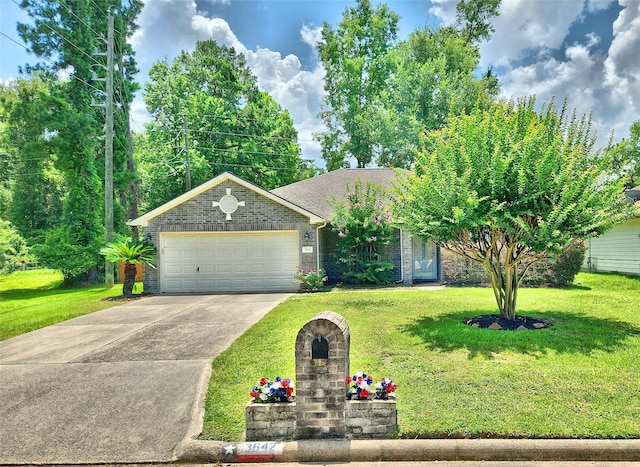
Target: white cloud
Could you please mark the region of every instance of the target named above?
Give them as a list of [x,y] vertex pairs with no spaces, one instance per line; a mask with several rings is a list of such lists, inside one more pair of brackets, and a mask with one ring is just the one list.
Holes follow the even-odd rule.
[[619,78],[636,80],[640,72],[640,1],[621,0],[621,4],[627,6],[620,13],[613,25],[614,39],[609,50],[609,54],[607,62],[608,79],[614,79]]
[[573,22],[580,17],[583,5],[580,1],[559,1],[504,0],[500,6],[499,15],[494,21],[495,32],[489,42],[482,44],[481,49],[482,62],[480,66],[487,67],[487,56],[493,65],[506,65],[511,61],[522,57],[524,52],[534,49],[555,49],[561,46]]
[[456,9],[457,3],[461,0],[431,0],[432,7],[429,9],[429,13],[434,15],[443,21],[443,25],[451,25],[455,23],[456,19]]
[[610,4],[615,3],[615,0],[587,0],[586,5],[587,10],[590,12],[594,12],[607,9],[610,5]]
[[[151,63],[164,55],[170,61],[183,50],[190,52],[194,50],[197,41],[212,39],[222,45],[234,47],[236,51],[244,54],[248,65],[256,77],[260,89],[268,93],[284,108],[288,110],[298,131],[304,158],[320,160],[320,148],[318,143],[312,140],[312,133],[322,130],[321,122],[316,118],[324,94],[323,87],[323,68],[317,68],[311,72],[303,70],[299,59],[294,54],[282,57],[280,53],[264,48],[259,48],[255,51],[249,50],[238,39],[224,19],[206,16],[206,13],[197,11],[196,3],[192,0],[176,2],[172,0],[147,0],[139,19],[140,29],[133,35],[132,42],[141,70],[141,80],[146,80]],[[150,120],[140,96],[137,97],[132,106],[132,117],[137,126]],[[301,28],[301,39],[313,48],[317,43],[320,29],[305,25]]]
[[320,160],[320,145],[313,140],[313,133],[321,131],[324,127],[316,117],[320,110],[320,106],[324,95],[323,86],[324,71],[320,66],[312,71],[302,71],[299,59],[292,54],[282,58],[280,53],[260,48],[256,52],[246,51],[247,63],[257,77],[259,88],[269,94],[284,108],[288,110],[298,131],[304,158]]
[[[214,39],[218,44],[233,48],[237,51],[242,53],[246,50],[231,30],[227,22],[220,18],[208,18],[199,14],[195,14],[192,18],[191,22],[194,35],[197,40],[203,40]],[[195,48],[195,41],[191,48]]]
[[322,37],[321,30],[322,32],[322,27],[315,27],[306,24],[302,26],[301,32],[301,37],[303,42],[308,45],[314,49],[317,48],[318,43],[321,41]]
[[[567,98],[569,107],[574,108],[581,114],[592,114],[594,127],[598,135],[600,146],[605,145],[611,131],[615,129],[616,139],[627,136],[629,127],[640,116],[640,56],[637,52],[640,48],[640,3],[635,0],[620,0],[620,5],[625,6],[613,26],[614,38],[607,52],[595,51],[602,39],[593,33],[584,36],[584,44],[575,43],[564,50],[564,56],[550,54],[550,49],[560,49],[565,38],[560,32],[564,32],[565,36],[572,21],[580,19],[582,2],[528,2],[517,0],[503,3],[505,10],[496,24],[496,32],[490,43],[483,48],[485,64],[501,65],[504,69],[501,91],[504,97],[519,97],[535,94],[540,102],[548,102],[555,97],[557,102]],[[541,54],[523,65],[516,60],[528,49],[537,45],[543,48]],[[606,7],[606,2],[592,2],[588,7],[593,9]],[[527,3],[540,6],[534,12]],[[556,25],[549,29],[551,21]]]

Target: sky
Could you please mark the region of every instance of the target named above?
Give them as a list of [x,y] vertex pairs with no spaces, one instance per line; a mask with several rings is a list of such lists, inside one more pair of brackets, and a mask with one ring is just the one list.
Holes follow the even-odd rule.
[[[481,45],[480,73],[491,67],[501,80],[501,97],[514,98],[535,94],[540,104],[555,98],[559,105],[566,98],[569,108],[592,115],[600,146],[605,146],[613,130],[615,142],[627,137],[630,125],[640,118],[640,0],[502,0],[499,16],[494,19],[495,32],[490,40]],[[322,107],[324,71],[317,58],[317,45],[323,21],[337,27],[345,8],[355,5],[355,1],[333,0],[146,0],[144,9],[138,19],[139,29],[131,39],[140,71],[138,81],[147,82],[149,67],[158,60],[175,58],[180,51],[193,51],[197,40],[213,39],[244,54],[262,90],[267,92],[291,114],[298,132],[303,158],[315,160],[322,167],[319,144],[313,140],[313,134],[324,130],[318,115]],[[36,57],[28,54],[16,31],[16,22],[30,20],[14,0],[0,0],[0,81],[18,77],[18,65],[36,62]],[[453,24],[457,0],[387,0],[386,4],[401,17],[399,24],[401,40],[418,28]],[[142,131],[149,118],[139,92],[132,106],[133,131]]]

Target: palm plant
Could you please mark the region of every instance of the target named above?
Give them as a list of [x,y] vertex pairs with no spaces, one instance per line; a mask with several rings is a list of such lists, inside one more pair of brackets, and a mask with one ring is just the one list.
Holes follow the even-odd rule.
[[157,252],[155,246],[149,242],[134,240],[128,237],[125,241],[110,243],[105,247],[100,250],[100,254],[105,256],[107,260],[115,263],[122,261],[125,263],[123,288],[123,295],[128,296],[132,296],[135,283],[136,271],[136,264],[141,264],[145,263],[155,268],[153,261]]

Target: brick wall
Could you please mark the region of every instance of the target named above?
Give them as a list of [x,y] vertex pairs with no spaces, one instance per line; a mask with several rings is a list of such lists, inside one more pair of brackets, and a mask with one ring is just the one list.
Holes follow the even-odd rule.
[[269,441],[294,439],[296,431],[296,403],[282,403],[262,404],[250,402],[245,408],[246,430],[246,441]]
[[[160,232],[233,232],[295,230],[299,231],[299,245],[314,247],[312,255],[300,253],[300,265],[306,268],[317,268],[316,241],[316,227],[309,224],[308,218],[254,191],[237,184],[229,179],[218,185],[150,220],[144,231],[145,235],[150,235],[153,242],[160,251]],[[227,194],[227,189],[231,189],[231,193],[239,202],[244,201],[245,206],[240,206],[231,216],[231,220],[226,220],[226,214],[221,211],[219,207],[213,207],[213,201],[217,202]],[[161,266],[158,261],[157,270],[145,265],[144,272],[144,292],[157,293],[160,287],[159,278]],[[305,238],[305,233],[309,233],[309,239]]]
[[[396,403],[395,399],[363,401],[346,401],[344,413],[344,439],[388,439],[394,436],[397,426],[397,414]],[[262,404],[250,402],[245,408],[246,430],[246,441],[273,441],[290,440],[296,438],[297,425],[296,421],[298,410],[296,402],[288,403]]]
[[392,438],[396,430],[397,424],[397,416],[396,403],[395,399],[380,400],[376,399],[364,401],[349,401],[346,406],[345,415],[346,437],[350,439],[385,439]]

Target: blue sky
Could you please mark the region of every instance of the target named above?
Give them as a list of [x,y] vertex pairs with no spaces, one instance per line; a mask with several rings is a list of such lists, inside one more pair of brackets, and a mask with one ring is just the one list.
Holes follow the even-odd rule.
[[[481,46],[481,69],[491,67],[499,74],[504,98],[536,94],[539,101],[568,99],[569,106],[581,113],[592,113],[600,144],[605,144],[611,131],[615,130],[616,140],[626,136],[631,122],[640,119],[640,0],[503,0],[492,39]],[[323,94],[323,70],[317,59],[316,44],[323,21],[336,26],[346,8],[356,2],[339,0],[147,0],[139,19],[140,29],[131,40],[141,70],[138,80],[144,84],[150,64],[165,57],[172,59],[182,50],[192,51],[197,40],[213,39],[244,53],[262,89],[268,92],[291,113],[299,133],[304,158],[319,159],[319,149],[311,134],[322,130],[322,123],[316,116],[320,110]],[[456,0],[388,0],[387,5],[401,16],[399,25],[401,39],[417,28],[450,24],[454,21]],[[34,61],[34,57],[27,55],[25,49],[0,34],[0,80],[6,80],[17,76],[18,65]],[[28,19],[13,0],[0,0],[0,32],[20,43],[14,24]],[[134,129],[141,131],[148,118],[142,99],[138,95],[133,108]]]

